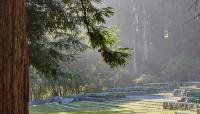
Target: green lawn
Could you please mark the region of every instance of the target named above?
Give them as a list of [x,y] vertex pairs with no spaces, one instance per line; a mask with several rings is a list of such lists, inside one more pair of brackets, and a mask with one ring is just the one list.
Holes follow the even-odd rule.
[[[34,106],[30,107],[30,114],[173,114],[177,111],[172,111],[162,109],[162,102],[158,101],[153,101],[147,100],[149,101],[142,100],[144,101],[126,100],[115,100],[117,101],[98,102],[92,102],[86,101],[78,102],[74,102],[67,105],[60,105],[56,104],[46,105]],[[190,114],[197,114],[194,112],[187,112]],[[178,111],[179,112],[181,112],[182,111]]]

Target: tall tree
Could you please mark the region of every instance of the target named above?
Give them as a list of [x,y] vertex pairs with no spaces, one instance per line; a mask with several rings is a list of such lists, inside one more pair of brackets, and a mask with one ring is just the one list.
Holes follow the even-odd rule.
[[28,114],[28,64],[27,47],[27,43],[25,31],[25,13],[24,0],[0,0],[0,74],[1,72],[0,81],[0,110],[1,114]]
[[[0,91],[2,92],[0,95],[0,109],[2,114],[24,114],[28,113],[28,61],[27,48],[29,44],[30,57],[30,64],[32,65],[42,72],[47,74],[56,75],[58,70],[59,64],[64,56],[69,56],[69,53],[63,53],[65,48],[72,47],[71,44],[80,44],[75,40],[71,41],[73,38],[80,37],[81,33],[87,30],[89,40],[92,47],[100,52],[105,62],[109,64],[112,67],[116,67],[119,65],[124,65],[127,63],[126,59],[130,56],[127,52],[127,48],[122,48],[114,49],[111,45],[115,42],[109,32],[107,32],[107,28],[103,26],[106,23],[104,18],[112,16],[113,13],[110,7],[106,8],[96,8],[94,3],[101,3],[101,0],[64,0],[60,1],[52,0],[26,0],[26,28],[25,25],[25,0],[0,0],[0,65],[1,63],[0,70],[1,75],[0,80]],[[50,65],[47,61],[40,63],[46,56],[51,61]],[[25,31],[27,31],[28,40],[28,44],[27,44]],[[65,34],[66,38],[61,38],[61,34]],[[55,66],[51,65],[55,63]]]

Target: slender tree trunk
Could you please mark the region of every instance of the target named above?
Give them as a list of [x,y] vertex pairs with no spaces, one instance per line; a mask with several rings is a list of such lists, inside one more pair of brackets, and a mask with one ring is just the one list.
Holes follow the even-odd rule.
[[27,47],[27,43],[25,31],[25,11],[24,0],[0,0],[0,113],[3,114],[28,114],[28,62]]
[[59,96],[63,96],[62,91],[63,90],[61,86],[61,84],[58,85],[59,91]]

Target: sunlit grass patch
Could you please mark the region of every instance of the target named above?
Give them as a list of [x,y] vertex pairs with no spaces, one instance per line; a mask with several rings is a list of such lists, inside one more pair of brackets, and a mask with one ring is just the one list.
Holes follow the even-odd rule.
[[[86,101],[74,102],[67,105],[58,105],[56,104],[48,105],[34,106],[30,107],[30,114],[173,114],[177,111],[173,110],[172,111],[168,110],[164,110],[162,107],[162,102],[160,101],[153,101],[147,100],[149,101],[141,100],[121,100],[113,100],[115,101],[97,102]],[[195,114],[195,112],[191,112],[185,111],[183,112],[187,112],[190,114]],[[182,112],[180,111],[178,111],[178,112]],[[70,107],[72,108],[67,108]]]
[[163,92],[159,93],[153,94],[154,95],[167,96],[173,96],[173,92]]

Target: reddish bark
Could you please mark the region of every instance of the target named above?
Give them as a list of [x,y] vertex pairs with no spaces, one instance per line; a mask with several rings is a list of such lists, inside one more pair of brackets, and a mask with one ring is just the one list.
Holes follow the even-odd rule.
[[25,30],[25,11],[24,0],[0,0],[0,114],[28,114],[28,63],[27,46],[27,42]]

